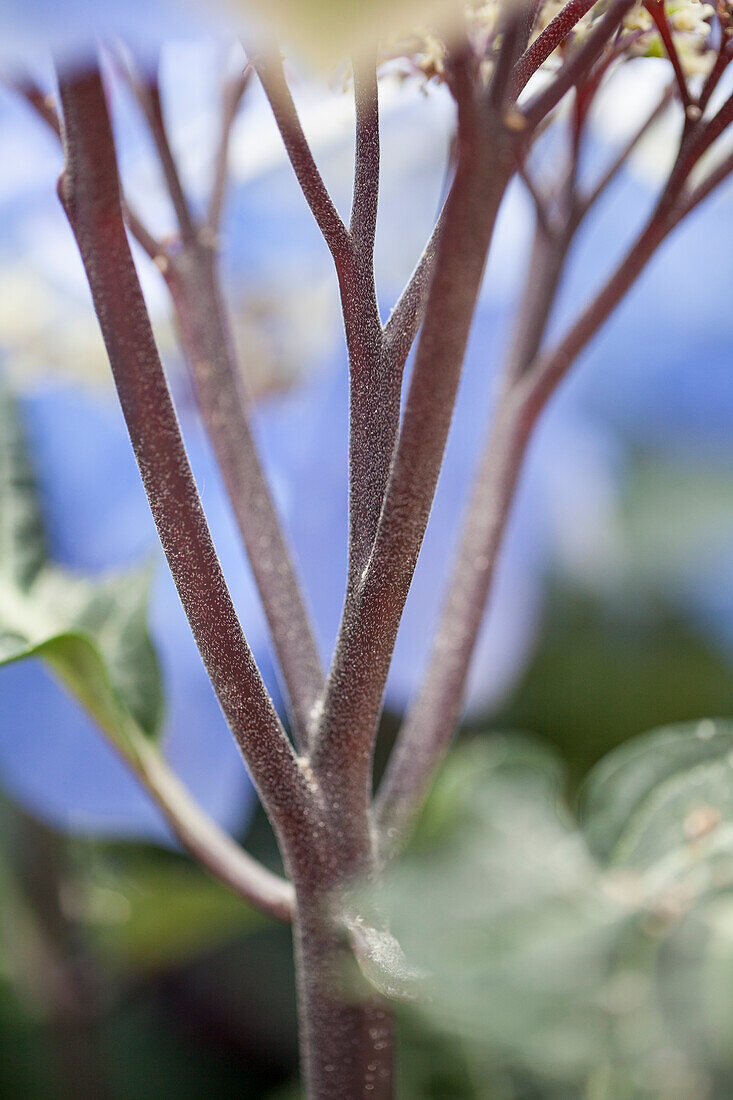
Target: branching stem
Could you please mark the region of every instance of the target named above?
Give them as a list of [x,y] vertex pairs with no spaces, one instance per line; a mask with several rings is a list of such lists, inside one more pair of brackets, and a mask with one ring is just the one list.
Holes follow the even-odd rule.
[[733,96],[707,125],[684,136],[675,166],[650,218],[604,286],[553,350],[541,353],[540,344],[572,237],[588,207],[570,204],[566,233],[554,237],[538,226],[527,286],[504,376],[504,385],[471,497],[457,558],[423,685],[399,735],[375,804],[382,858],[388,858],[398,851],[418,812],[430,782],[450,743],[459,715],[471,661],[512,502],[534,424],[559,382],[637,279],[673,227],[733,169],[732,156],[702,184],[688,196],[684,190],[688,176],[703,153],[733,118]]
[[[61,136],[61,125],[52,96],[44,93],[32,79],[26,78],[21,81],[10,82],[10,86],[21,96],[60,140]],[[132,208],[123,194],[121,200],[124,219],[131,233],[149,257],[154,260],[163,254],[163,245],[155,239]]]
[[259,910],[286,923],[292,920],[295,903],[293,887],[285,880],[271,872],[250,856],[202,810],[154,747],[140,738],[129,761],[148,791],[167,819],[175,835],[190,854],[215,877]]
[[591,9],[598,0],[570,0],[565,5],[524,52],[514,66],[510,87],[513,98],[518,96],[531,78],[564,41],[575,26]]
[[499,129],[491,129],[477,112],[469,72],[461,63],[457,68],[459,107],[459,155],[455,178],[446,203],[416,356],[399,436],[374,545],[360,586],[346,606],[333,665],[327,681],[322,730],[313,757],[316,774],[321,775],[328,802],[350,807],[367,806],[370,799],[371,756],[385,682],[397,632],[430,511],[449,428],[465,349],[496,216],[513,161]]
[[318,226],[332,254],[338,271],[351,251],[350,235],[328,192],[307,141],[285,78],[281,57],[274,51],[253,55],[251,62],[256,71],[269,102],[285,148],[299,184]]
[[461,539],[422,686],[402,726],[374,805],[382,858],[388,858],[399,850],[419,811],[432,778],[448,748],[460,716],[470,664],[486,606],[507,521],[534,420],[523,399],[521,380],[538,350],[558,288],[575,227],[569,223],[562,233],[550,233],[538,218],[523,299],[503,373],[504,387],[493,415],[491,431],[479,463],[466,514]]
[[171,148],[164,117],[161,91],[157,79],[147,80],[138,72],[130,55],[126,50],[120,49],[121,69],[147,121],[157,151],[167,190],[170,197],[183,241],[188,242],[195,240],[196,231],[192,214],[184,191],[176,161]]
[[275,826],[286,845],[297,849],[302,840],[311,797],[308,784],[276,715],[239,624],[204,517],[149,322],[122,220],[116,158],[99,68],[60,79],[66,164],[59,183],[59,194],[78,243],[134,451],[161,542],[196,641],[224,713]]
[[215,451],[239,530],[246,549],[280,665],[292,717],[294,739],[299,749],[305,750],[324,679],[315,636],[290,551],[272,499],[249,422],[247,397],[233,347],[225,305],[222,299],[215,252],[207,244],[196,242],[170,258],[165,274],[175,308],[183,346],[190,361],[200,412]]
[[205,225],[215,239],[220,230],[229,173],[229,155],[231,136],[242,99],[249,85],[252,74],[252,68],[248,63],[239,74],[231,80],[227,81],[223,90],[221,128],[214,169],[214,175]]
[[580,47],[572,53],[548,87],[530,100],[524,110],[524,115],[528,131],[533,130],[554,108],[571,88],[584,78],[612,40],[614,33],[633,4],[635,0],[611,0],[606,12],[598,21]]

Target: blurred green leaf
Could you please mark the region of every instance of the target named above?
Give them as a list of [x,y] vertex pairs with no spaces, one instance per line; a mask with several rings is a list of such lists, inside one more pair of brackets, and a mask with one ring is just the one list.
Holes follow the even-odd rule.
[[23,438],[17,406],[7,391],[0,392],[0,630],[0,665],[30,657],[39,657],[91,715],[108,736],[127,752],[141,732],[152,737],[159,731],[164,713],[160,670],[147,627],[149,570],[135,570],[120,576],[93,581],[67,573],[48,561],[37,491]]
[[691,563],[698,563],[711,553],[715,555],[728,546],[733,535],[733,481],[729,462],[722,457],[715,461],[710,458],[702,462],[661,460],[637,457],[629,482],[623,509],[623,574],[630,585],[643,591],[675,590],[689,571]]
[[83,916],[98,946],[110,960],[139,971],[157,970],[183,963],[232,939],[268,924],[267,919],[195,866],[176,858],[158,855],[155,859],[145,859],[142,852],[123,874],[108,870],[95,876],[82,900]]
[[462,1042],[486,1094],[616,1100],[726,1098],[733,1087],[733,729],[733,723],[708,721],[656,731],[620,747],[592,771],[582,792],[582,823],[573,820],[564,797],[562,768],[542,746],[520,735],[477,738],[452,754],[423,818],[432,845],[418,841],[394,872],[381,902],[391,916],[391,927],[410,963],[428,971],[430,999],[417,1010],[432,1027]]
[[[538,1067],[551,1079],[573,1079],[602,1056],[607,1015],[597,997],[606,977],[609,942],[623,913],[601,887],[594,864],[562,801],[562,770],[555,757],[529,738],[502,736],[477,740],[457,751],[445,769],[471,778],[460,790],[444,775],[437,793],[444,816],[446,789],[454,794],[455,828],[430,850],[421,846],[403,864],[388,887],[386,905],[393,918],[393,930],[410,961],[433,976],[427,987],[433,999],[421,1009],[432,1025],[462,1037],[477,1052],[488,1049],[499,1062],[517,1060]],[[425,814],[429,822],[433,813],[429,803]]]
[[704,840],[715,832],[719,838],[724,820],[731,831],[723,840],[733,856],[733,722],[703,721],[665,728],[634,739],[611,752],[590,773],[581,791],[582,818],[587,839],[594,854],[602,861],[642,870],[650,869],[661,860],[673,858],[681,850],[688,853],[690,843]]
[[13,584],[22,590],[27,589],[44,566],[47,554],[42,519],[36,496],[35,480],[27,451],[16,404],[7,390],[0,387],[0,502],[2,506],[2,522],[0,526],[0,568]]
[[610,605],[558,587],[551,594],[542,642],[519,688],[500,716],[501,727],[531,729],[557,746],[568,763],[571,781],[574,785],[599,758],[625,740],[671,722],[693,720],[701,714],[733,714],[733,676],[730,659],[664,607],[637,599],[628,604],[619,598]]

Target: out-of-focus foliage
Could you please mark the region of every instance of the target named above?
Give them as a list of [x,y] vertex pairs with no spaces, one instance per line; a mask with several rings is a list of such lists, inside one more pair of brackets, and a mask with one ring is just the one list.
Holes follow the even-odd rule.
[[[56,579],[33,587],[33,601],[24,597],[21,606],[33,619],[25,628],[36,632],[69,628],[79,603],[89,599],[97,618],[85,617],[80,626],[102,626],[98,611],[110,611],[102,638],[105,660],[113,663],[115,687],[148,733],[162,724],[161,743],[168,760],[207,811],[228,828],[239,827],[253,801],[250,785],[209,683],[170,575],[164,564],[120,412],[106,402],[56,389],[19,402],[18,414],[29,448],[48,538],[48,562],[38,576]],[[94,720],[32,661],[16,662],[0,671],[0,760],[6,786],[26,808],[72,832],[170,838],[169,829],[129,768],[100,736],[99,724],[114,736],[124,732],[128,745],[141,735],[109,695]],[[215,522],[226,516],[228,539],[218,544],[236,595],[251,607],[255,600],[249,578],[235,575],[241,556],[222,490],[214,480],[214,464],[199,438],[188,435],[195,469],[208,488],[207,503]],[[87,635],[73,644],[74,656],[88,662],[84,686],[103,683]],[[162,715],[159,675],[144,625],[148,586],[150,590],[150,627],[161,660],[166,714]],[[113,621],[135,629],[112,631]],[[30,497],[31,484],[27,476],[21,483]],[[133,665],[135,677],[121,678]]]
[[733,724],[705,721],[648,734],[615,750],[592,771],[581,793],[579,814],[572,814],[564,798],[562,766],[543,746],[518,734],[476,740],[456,753],[440,779],[426,811],[419,843],[396,871],[385,893],[395,932],[415,963],[431,966],[430,1001],[419,1010],[434,1028],[461,1039],[474,1071],[497,1077],[497,1096],[524,1096],[518,1082],[525,1080],[531,1096],[695,1099],[728,1096],[733,1083],[731,973],[733,969]]
[[259,913],[187,861],[171,858],[148,860],[132,857],[130,870],[117,870],[103,863],[94,869],[79,900],[81,910],[93,929],[95,946],[115,969],[132,969],[139,973],[183,964],[203,952],[209,952],[239,936],[245,935],[267,923]]
[[136,737],[158,733],[162,717],[163,699],[159,668],[146,623],[148,580],[146,573],[136,573],[95,583],[61,570],[47,560],[44,528],[31,466],[26,452],[18,412],[7,391],[0,393],[0,512],[3,516],[0,543],[0,665],[36,656],[45,661],[114,743],[133,753]]
[[428,26],[449,36],[453,28],[461,25],[466,7],[465,0],[268,0],[216,0],[221,4],[232,7],[250,21],[253,15],[288,41],[293,42],[317,64],[328,68],[363,50],[374,49],[383,39],[412,32],[415,28]]

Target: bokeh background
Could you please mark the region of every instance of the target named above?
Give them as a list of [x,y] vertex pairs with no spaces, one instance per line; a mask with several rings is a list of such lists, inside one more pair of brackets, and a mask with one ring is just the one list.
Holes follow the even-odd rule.
[[[541,422],[523,478],[473,673],[463,737],[479,743],[499,730],[527,730],[555,748],[565,767],[563,790],[571,804],[584,774],[604,753],[632,736],[668,722],[733,715],[733,195],[729,185],[676,232],[581,361]],[[203,874],[173,846],[163,823],[89,723],[38,666],[26,664],[0,671],[0,1095],[11,1097],[227,1097],[295,1098],[296,1040],[289,932],[254,913]],[[75,246],[54,194],[61,154],[54,137],[15,94],[0,88],[0,372],[19,398],[54,558],[72,570],[94,575],[148,560],[155,569],[150,620],[166,679],[166,755],[207,809],[267,864],[278,865],[273,840],[220,716],[165,571],[115,401]],[[331,262],[286,164],[261,93],[252,82],[234,131],[222,257],[230,304],[264,460],[297,556],[325,658],[331,651],[343,592],[346,520],[346,366]],[[526,270],[533,207],[518,184],[506,197],[478,311],[443,474],[390,678],[380,760],[419,681],[477,448],[486,431],[496,378]],[[442,194],[452,115],[445,95],[386,74],[383,83],[383,165],[377,265],[382,311],[386,317],[430,230]],[[195,206],[205,203],[217,138],[221,76],[242,61],[224,40],[172,5],[121,5],[125,32],[144,57],[174,24],[160,57],[165,109],[185,184]],[[282,698],[259,606],[194,405],[160,274],[140,255],[140,272],[207,512],[246,632],[276,701]],[[675,122],[655,130],[595,212],[576,244],[551,327],[563,330],[650,208]],[[465,1044],[405,1012],[402,1097],[616,1096],[591,1081],[584,1092],[520,1076],[497,1077]],[[295,69],[297,98],[320,165],[342,211],[349,208],[353,112],[339,73],[327,81]],[[164,235],[173,223],[153,153],[134,104],[117,81],[112,103],[126,190],[153,230]],[[584,149],[584,171],[593,176],[666,78],[662,62],[644,61],[613,82]],[[78,5],[10,5],[5,67],[22,62],[50,89],[50,71],[37,39],[40,22],[64,50],[87,11]],[[551,175],[559,149],[549,141],[542,170]],[[690,1080],[669,1096],[707,1096]]]

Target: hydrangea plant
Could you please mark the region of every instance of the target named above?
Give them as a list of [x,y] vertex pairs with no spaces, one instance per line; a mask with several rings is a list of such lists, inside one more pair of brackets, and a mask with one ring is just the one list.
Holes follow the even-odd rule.
[[[422,979],[392,934],[378,889],[411,831],[460,718],[469,672],[528,447],[542,412],[577,360],[674,230],[733,172],[723,135],[733,119],[733,98],[722,89],[733,52],[733,18],[729,4],[572,0],[548,3],[404,5],[386,22],[381,4],[306,9],[312,38],[331,63],[341,63],[355,104],[356,130],[352,207],[346,222],[328,192],[299,118],[279,46],[262,27],[247,26],[246,63],[225,88],[214,180],[203,214],[187,195],[169,136],[157,67],[116,42],[106,42],[104,61],[79,38],[58,48],[58,98],[26,75],[12,77],[17,90],[63,143],[65,163],[57,189],[83,262],[137,466],[175,587],[218,702],[278,839],[287,880],[258,865],[197,803],[155,745],[161,719],[160,681],[146,626],[144,577],[136,573],[105,584],[69,575],[49,558],[24,441],[12,400],[4,398],[0,480],[4,509],[0,560],[4,596],[0,611],[0,654],[6,663],[40,656],[90,714],[163,812],[176,835],[201,863],[255,906],[294,925],[304,1086],[309,1097],[390,1096],[393,1091],[392,1001],[421,997]],[[260,81],[303,197],[334,260],[348,359],[348,502],[345,594],[333,655],[325,668],[306,596],[261,460],[224,302],[219,256],[231,134],[240,102],[253,79]],[[515,176],[527,187],[535,212],[529,270],[490,416],[422,682],[407,712],[379,789],[373,794],[373,754],[396,640],[436,491],[470,333],[500,205]],[[385,321],[374,266],[380,175],[380,80],[380,74],[444,88],[456,107],[444,202],[423,254]],[[288,719],[281,720],[238,618],[203,509],[130,249],[131,237],[165,280],[197,402],[256,584],[282,679]],[[581,226],[652,125],[673,111],[678,122],[669,169],[646,219],[560,336],[549,325],[569,255]],[[667,59],[670,80],[661,97],[600,176],[588,182],[582,157],[590,113],[618,69],[641,58]],[[121,82],[133,92],[157,152],[177,225],[165,238],[153,232],[121,184],[108,100],[109,87]],[[602,784],[594,793],[593,843],[603,856],[607,798]],[[695,843],[715,830],[718,811],[705,806],[686,828]],[[286,3],[270,13],[287,27],[298,15]]]

